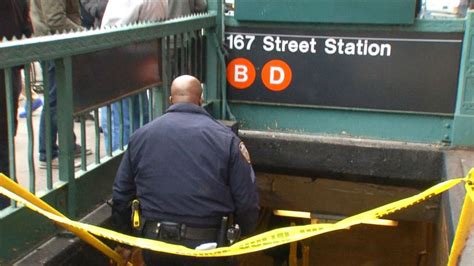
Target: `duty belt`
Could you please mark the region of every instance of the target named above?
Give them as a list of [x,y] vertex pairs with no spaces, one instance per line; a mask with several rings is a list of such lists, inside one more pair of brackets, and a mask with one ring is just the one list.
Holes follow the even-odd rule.
[[179,240],[183,239],[196,240],[216,240],[218,232],[218,228],[207,228],[191,227],[184,224],[177,223],[165,221],[146,221],[144,228],[144,237],[151,237],[162,240]]

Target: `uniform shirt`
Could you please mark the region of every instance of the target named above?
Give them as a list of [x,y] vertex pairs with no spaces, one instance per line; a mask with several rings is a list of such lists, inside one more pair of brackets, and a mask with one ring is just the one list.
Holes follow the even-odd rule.
[[130,224],[129,202],[136,198],[139,199],[143,215],[149,220],[163,220],[194,225],[205,225],[214,226],[218,225],[222,216],[233,213],[244,234],[252,232],[258,215],[258,195],[256,189],[254,173],[244,145],[231,130],[215,120],[201,107],[193,104],[181,103],[172,105],[164,115],[141,128],[132,136],[119,168],[113,187],[114,210],[122,215],[123,222]]

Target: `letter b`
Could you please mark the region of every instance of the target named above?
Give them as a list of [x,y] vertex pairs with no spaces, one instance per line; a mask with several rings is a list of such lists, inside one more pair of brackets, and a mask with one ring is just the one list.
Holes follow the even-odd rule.
[[256,73],[254,65],[248,60],[244,58],[237,58],[230,61],[227,66],[227,80],[232,87],[243,90],[249,88],[253,83],[256,77]]
[[235,65],[234,76],[234,81],[237,82],[242,82],[242,83],[247,81],[248,79],[248,70],[247,66],[243,65]]

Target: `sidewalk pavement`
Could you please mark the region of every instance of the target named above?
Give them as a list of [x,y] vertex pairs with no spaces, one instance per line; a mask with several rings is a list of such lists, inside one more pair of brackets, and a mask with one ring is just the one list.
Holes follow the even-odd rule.
[[[15,138],[16,177],[19,183],[26,188],[29,188],[30,184],[28,157],[28,143],[27,118],[18,118],[18,123],[17,134]],[[36,175],[36,191],[46,190],[46,169],[39,169],[38,150],[39,125],[42,108],[40,108],[32,113],[32,118],[34,141],[34,151],[33,156],[35,168],[34,170]],[[87,156],[87,163],[89,164],[94,163],[95,159],[95,134],[94,121],[86,120],[86,147],[93,151],[92,155]],[[80,133],[80,123],[74,123],[74,130],[77,137],[77,143],[81,144]],[[100,138],[100,152],[102,158],[106,155],[103,143],[103,136],[101,133]],[[58,169],[52,169],[53,180],[53,184],[59,180],[58,175]],[[20,101],[18,114],[23,109],[24,101]],[[80,163],[80,157],[75,161]]]

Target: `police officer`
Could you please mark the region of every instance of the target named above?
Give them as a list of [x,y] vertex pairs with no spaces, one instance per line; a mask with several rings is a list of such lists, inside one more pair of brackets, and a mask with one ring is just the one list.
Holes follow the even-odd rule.
[[[190,75],[177,77],[172,83],[170,101],[172,105],[164,115],[141,128],[132,135],[118,171],[113,187],[113,216],[115,221],[125,227],[130,227],[130,202],[137,198],[140,202],[141,214],[144,225],[140,235],[145,237],[194,248],[204,243],[216,242],[218,237],[223,216],[233,214],[235,223],[239,225],[243,236],[254,231],[259,210],[254,171],[251,166],[249,155],[243,143],[231,130],[212,118],[202,107],[202,90],[200,81]],[[184,257],[144,250],[142,254],[147,265],[225,265],[225,258],[206,258]]]

